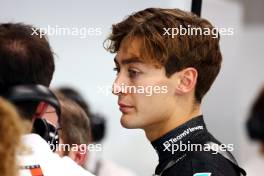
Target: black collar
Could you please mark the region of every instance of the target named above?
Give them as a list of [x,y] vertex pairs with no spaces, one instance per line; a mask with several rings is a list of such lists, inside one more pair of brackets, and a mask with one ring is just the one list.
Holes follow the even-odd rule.
[[173,158],[181,157],[185,153],[189,151],[185,150],[187,151],[179,151],[179,150],[172,152],[174,145],[174,150],[176,150],[176,145],[180,146],[178,145],[181,143],[186,144],[191,143],[195,143],[195,141],[199,140],[200,136],[203,136],[203,134],[208,133],[203,119],[203,118],[202,114],[201,116],[195,117],[171,131],[166,134],[160,138],[152,142],[151,143],[154,148],[158,154],[159,158],[159,163],[164,162]]

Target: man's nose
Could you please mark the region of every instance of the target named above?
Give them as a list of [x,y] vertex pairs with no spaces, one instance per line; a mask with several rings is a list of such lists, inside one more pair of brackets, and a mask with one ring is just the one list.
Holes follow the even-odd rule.
[[121,75],[119,75],[115,80],[112,86],[112,92],[114,95],[118,95],[122,93],[122,94],[126,93],[126,89],[125,88],[127,85],[125,77]]

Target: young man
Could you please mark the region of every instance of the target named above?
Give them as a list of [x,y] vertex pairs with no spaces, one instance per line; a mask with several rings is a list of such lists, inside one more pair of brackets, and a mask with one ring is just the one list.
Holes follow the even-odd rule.
[[[7,23],[3,24],[0,24],[0,96],[5,96],[6,98],[8,93],[15,94],[15,91],[10,91],[20,88],[19,101],[15,102],[16,107],[19,112],[20,116],[28,122],[32,127],[34,122],[38,110],[42,109],[41,114],[46,112],[43,104],[36,100],[36,95],[37,85],[43,85],[38,87],[40,91],[47,92],[45,87],[49,87],[53,74],[55,68],[53,54],[49,44],[45,37],[41,35],[39,30],[32,26],[18,23]],[[50,150],[50,147],[47,142],[37,134],[33,134],[30,128],[22,138],[22,144],[31,152],[26,152],[17,157],[20,171],[18,175],[25,176],[42,176],[40,175],[51,176],[59,175],[70,176],[76,175],[85,176],[91,176],[91,174],[80,167],[68,157],[61,158]],[[25,98],[21,94],[31,97],[28,101],[20,101]],[[18,97],[18,93],[16,91],[16,97]],[[53,120],[57,122],[58,118]],[[41,97],[44,98],[52,98],[50,97]]]
[[[182,11],[178,9],[168,9],[150,8],[135,13],[129,16],[120,23],[113,25],[112,33],[108,39],[110,42],[106,48],[113,53],[117,53],[114,61],[116,65],[117,76],[113,86],[113,93],[118,96],[118,103],[121,113],[122,111],[121,124],[126,128],[139,128],[145,131],[146,136],[156,150],[159,156],[159,164],[156,169],[155,174],[165,176],[180,176],[203,175],[232,176],[239,175],[240,169],[231,158],[230,153],[226,152],[224,153],[230,155],[229,160],[221,154],[212,154],[215,148],[221,145],[207,130],[204,122],[201,110],[201,103],[202,99],[213,83],[220,69],[222,59],[219,44],[219,36],[213,33],[213,26],[206,20],[198,17],[190,13]],[[180,34],[180,30],[190,30],[191,28],[197,30],[190,33]],[[180,150],[184,145],[186,150]]]

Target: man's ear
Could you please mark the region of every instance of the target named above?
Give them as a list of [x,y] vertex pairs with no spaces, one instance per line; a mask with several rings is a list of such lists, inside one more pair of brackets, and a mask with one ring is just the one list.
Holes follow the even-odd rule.
[[37,107],[35,114],[37,116],[42,116],[46,111],[48,107],[48,104],[44,102],[40,102]]
[[87,157],[87,151],[86,146],[84,147],[83,145],[79,145],[78,147],[78,151],[75,151],[74,156],[75,154],[74,159],[74,160],[78,165],[82,166],[86,163]]
[[189,68],[186,68],[177,73],[178,74],[177,79],[176,92],[179,94],[184,94],[190,92],[195,88],[198,76],[198,73],[196,69],[192,67],[187,67]]

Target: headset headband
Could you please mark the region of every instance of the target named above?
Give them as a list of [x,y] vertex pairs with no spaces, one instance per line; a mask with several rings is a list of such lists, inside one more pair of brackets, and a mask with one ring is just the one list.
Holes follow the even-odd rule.
[[5,93],[5,97],[12,102],[15,103],[30,101],[34,101],[39,102],[43,101],[54,107],[58,116],[58,118],[60,118],[61,112],[61,110],[59,102],[57,98],[52,91],[48,88],[42,85],[19,85],[11,88]]

